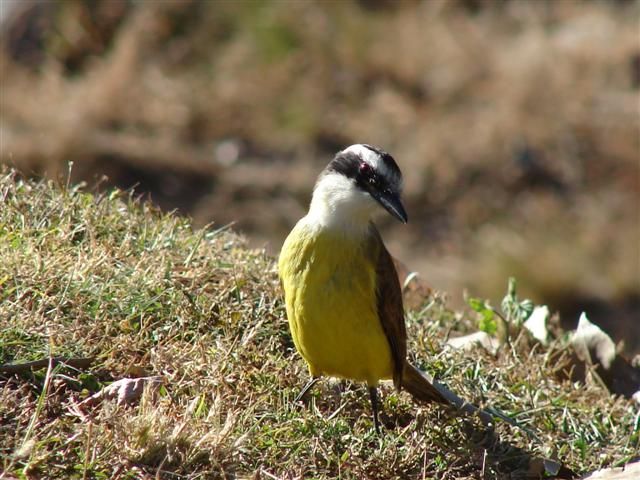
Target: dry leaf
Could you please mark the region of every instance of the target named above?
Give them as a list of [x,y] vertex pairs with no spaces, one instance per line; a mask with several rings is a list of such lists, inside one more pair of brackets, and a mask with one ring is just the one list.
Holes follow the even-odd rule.
[[605,469],[599,470],[583,478],[583,480],[591,479],[592,480],[635,480],[640,478],[640,461],[636,461],[636,462],[628,464],[622,467]]
[[612,363],[616,356],[615,344],[608,335],[597,326],[589,321],[584,311],[580,317],[578,326],[572,338],[571,342],[579,357],[584,361],[594,364],[599,363],[606,371],[610,368]]
[[536,306],[528,319],[524,322],[524,326],[532,335],[536,339],[544,345],[547,345],[549,340],[549,333],[547,323],[550,315],[549,308],[545,305],[540,306]]
[[108,400],[115,399],[118,405],[127,405],[132,403],[140,398],[144,390],[144,386],[148,384],[156,389],[162,382],[162,377],[156,376],[151,377],[131,378],[120,379],[114,382],[80,403],[80,406],[92,406],[104,400]]
[[446,345],[455,349],[462,349],[466,351],[471,350],[479,346],[483,348],[493,355],[497,353],[501,342],[496,338],[483,331],[479,331],[472,334],[460,337],[452,338],[447,341]]
[[584,312],[580,318],[577,330],[574,334],[571,342],[578,357],[582,362],[595,367],[595,372],[612,393],[621,395],[631,399],[640,389],[640,368],[634,366],[626,359],[617,353],[614,343],[609,336],[596,325],[590,322]]

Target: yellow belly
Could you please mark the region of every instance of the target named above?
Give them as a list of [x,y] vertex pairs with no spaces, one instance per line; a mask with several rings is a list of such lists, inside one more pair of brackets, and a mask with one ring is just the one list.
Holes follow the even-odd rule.
[[289,235],[280,254],[279,270],[284,290],[289,324],[296,348],[307,362],[312,376],[327,375],[367,382],[371,386],[377,385],[378,381],[392,377],[392,362],[389,344],[377,315],[375,283],[375,267],[362,248],[368,238],[352,239],[331,231],[316,230],[301,221]]

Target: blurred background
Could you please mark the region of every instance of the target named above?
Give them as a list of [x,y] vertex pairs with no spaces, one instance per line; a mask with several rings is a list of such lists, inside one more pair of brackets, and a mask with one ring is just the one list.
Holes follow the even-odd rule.
[[130,189],[167,210],[191,216],[198,227],[214,222],[214,228],[231,223],[254,245],[276,255],[287,233],[306,210],[314,180],[336,151],[354,143],[374,143],[393,154],[405,174],[405,201],[411,222],[405,227],[382,215],[379,223],[391,251],[436,290],[447,292],[453,305],[463,304],[463,290],[499,304],[511,275],[519,280],[519,293],[560,312],[567,328],[574,328],[581,310],[634,351],[640,344],[640,1],[398,0],[341,1],[105,0],[28,1],[0,0],[0,162],[14,166],[29,177],[66,178],[71,161],[71,182],[84,182],[89,190]]

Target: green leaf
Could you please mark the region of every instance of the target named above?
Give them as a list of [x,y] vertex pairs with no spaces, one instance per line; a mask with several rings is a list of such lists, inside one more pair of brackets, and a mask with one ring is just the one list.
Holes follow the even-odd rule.
[[498,329],[498,325],[496,319],[496,315],[492,310],[488,309],[483,312],[481,318],[479,322],[479,329],[491,335],[495,335]]
[[475,311],[479,313],[482,313],[485,309],[486,311],[486,301],[479,298],[471,297],[467,299],[467,302],[471,308]]
[[471,297],[466,300],[467,302],[472,309],[480,315],[480,318],[478,322],[478,327],[480,330],[492,335],[496,333],[498,328],[496,315],[493,309],[487,300],[483,300],[479,298]]
[[518,313],[520,321],[523,322],[527,320],[530,317],[534,310],[535,306],[534,302],[529,299],[526,299],[519,303]]

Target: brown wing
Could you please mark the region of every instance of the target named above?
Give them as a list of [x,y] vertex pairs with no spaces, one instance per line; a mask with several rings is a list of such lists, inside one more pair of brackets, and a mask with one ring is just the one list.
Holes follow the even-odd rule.
[[378,315],[390,346],[393,363],[393,379],[395,387],[399,390],[401,388],[403,371],[406,358],[406,331],[401,287],[392,257],[387,250],[375,226],[371,224],[372,241],[376,244],[369,250],[378,256],[372,260],[376,262],[377,284],[377,305]]

